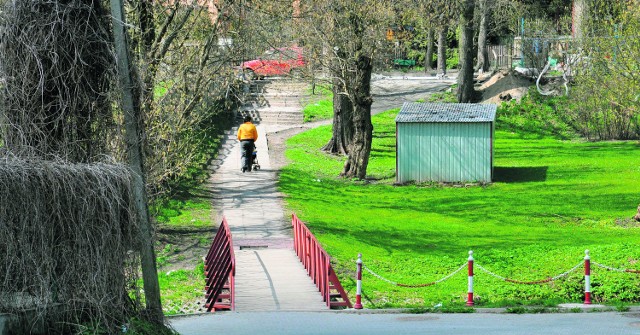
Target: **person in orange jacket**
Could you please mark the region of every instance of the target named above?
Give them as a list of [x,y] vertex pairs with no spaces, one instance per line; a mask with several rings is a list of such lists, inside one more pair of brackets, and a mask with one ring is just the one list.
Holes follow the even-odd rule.
[[258,133],[256,128],[254,124],[252,124],[252,118],[249,116],[245,116],[243,120],[244,122],[238,129],[237,137],[241,144],[242,156],[242,172],[251,171],[253,153],[255,146],[255,142],[258,137]]

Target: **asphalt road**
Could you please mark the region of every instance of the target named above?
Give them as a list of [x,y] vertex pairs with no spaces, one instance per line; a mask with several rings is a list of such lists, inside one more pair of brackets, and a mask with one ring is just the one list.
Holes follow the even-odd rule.
[[393,75],[373,75],[371,83],[371,92],[373,97],[372,114],[376,114],[394,108],[400,108],[404,102],[413,102],[435,92],[439,92],[447,89],[456,82],[456,75],[452,74],[447,78],[437,78],[433,76],[400,75],[395,74]]
[[171,323],[175,329],[183,335],[225,334],[236,335],[306,335],[320,335],[359,334],[376,335],[447,334],[516,335],[520,334],[533,335],[566,335],[570,334],[591,335],[623,335],[640,334],[640,313],[619,313],[611,312],[589,313],[523,314],[486,314],[482,313],[466,314],[358,314],[347,312],[293,312],[243,313],[225,312],[214,314],[188,317],[172,318]]

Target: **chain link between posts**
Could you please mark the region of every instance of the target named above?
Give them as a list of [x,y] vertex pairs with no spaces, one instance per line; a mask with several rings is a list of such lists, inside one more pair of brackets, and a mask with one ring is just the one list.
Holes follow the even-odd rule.
[[571,273],[575,271],[580,267],[583,266],[583,262],[581,262],[576,265],[570,269],[556,276],[543,279],[539,280],[529,281],[523,281],[507,278],[496,274],[490,271],[479,264],[474,264],[474,267],[476,267],[480,270],[491,276],[504,281],[517,284],[533,285],[540,284],[548,283],[559,279],[567,276]]
[[445,281],[455,275],[467,266],[467,263],[465,263],[456,270],[450,274],[436,281],[420,284],[407,284],[399,283],[395,282],[383,277],[367,267],[364,263],[362,265],[364,269],[375,277],[394,286],[412,288],[420,288],[425,287],[432,286]]
[[[533,285],[543,284],[555,281],[561,278],[565,277],[574,272],[585,264],[580,262],[568,270],[556,276],[538,280],[528,281],[522,281],[508,278],[497,274],[489,270],[477,263],[474,264],[474,267],[487,274],[502,281],[508,282],[516,284]],[[420,284],[409,284],[399,283],[388,279],[376,273],[364,264],[362,264],[363,269],[380,280],[394,286],[412,288],[421,288],[436,285],[449,279],[468,266],[468,263],[464,263],[457,269],[448,275],[438,280],[432,282]],[[591,264],[610,271],[625,273],[631,273],[640,274],[640,270],[615,268],[591,261]]]
[[591,264],[595,265],[601,268],[611,271],[625,273],[631,273],[640,274],[640,270],[628,269],[624,269],[616,268],[605,265],[595,262],[592,261]]

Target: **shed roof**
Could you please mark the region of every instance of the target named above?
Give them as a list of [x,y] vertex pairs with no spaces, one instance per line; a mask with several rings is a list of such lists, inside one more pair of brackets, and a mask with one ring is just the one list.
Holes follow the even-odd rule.
[[423,122],[427,123],[434,122],[448,123],[452,122],[463,123],[488,122],[493,122],[495,118],[497,106],[494,104],[479,104],[457,103],[415,103],[405,102],[402,107],[395,120],[398,123],[418,123]]

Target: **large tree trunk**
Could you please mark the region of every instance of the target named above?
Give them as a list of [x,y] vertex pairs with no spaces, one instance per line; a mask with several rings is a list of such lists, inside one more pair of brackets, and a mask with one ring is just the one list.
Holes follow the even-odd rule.
[[478,48],[477,57],[476,70],[483,72],[489,70],[488,52],[487,43],[487,35],[488,17],[490,13],[488,9],[488,4],[487,0],[479,0],[480,10],[480,20],[478,36]]
[[144,174],[144,163],[142,149],[142,130],[140,126],[141,114],[140,99],[135,99],[134,82],[131,77],[130,60],[125,27],[125,20],[122,0],[111,0],[111,6],[117,56],[118,73],[123,93],[123,99],[122,106],[125,113],[125,139],[127,146],[129,165],[133,173],[134,200],[140,221],[140,244],[141,262],[145,300],[149,320],[162,325],[164,318],[162,309],[154,246],[148,208]]
[[328,143],[322,148],[322,150],[330,153],[343,155],[348,154],[349,144],[352,141],[354,133],[353,120],[353,106],[349,98],[346,94],[344,82],[338,78],[333,79],[333,109],[334,113],[333,120],[332,137]]
[[438,32],[438,45],[437,68],[437,73],[441,75],[446,75],[446,59],[447,43],[446,39],[448,31],[448,27],[446,25],[442,25]]
[[472,102],[474,97],[473,76],[473,21],[475,4],[474,0],[465,0],[463,10],[460,16],[460,25],[461,35],[459,48],[460,70],[458,77],[458,93],[457,97],[459,103],[467,103]]
[[348,178],[353,178],[364,179],[366,176],[366,172],[371,149],[372,134],[373,128],[371,121],[371,110],[372,98],[370,94],[370,84],[372,69],[372,61],[370,57],[362,55],[356,60],[356,70],[353,76],[353,80],[348,88],[353,102],[353,127],[355,131],[353,135],[353,139],[349,145],[347,161],[345,163],[341,176]]
[[573,36],[576,40],[580,41],[584,37],[585,27],[585,18],[588,5],[586,0],[573,0],[572,17],[572,30]]
[[432,70],[433,68],[432,64],[433,66],[434,44],[434,30],[433,28],[429,28],[427,38],[427,44],[424,64],[425,70],[425,71]]

